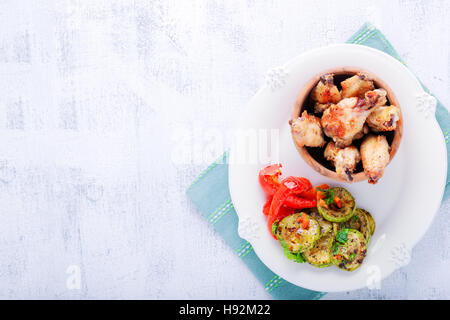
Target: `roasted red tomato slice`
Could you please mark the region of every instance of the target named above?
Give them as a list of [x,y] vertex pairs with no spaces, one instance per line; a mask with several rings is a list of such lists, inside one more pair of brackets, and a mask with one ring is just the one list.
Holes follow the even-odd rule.
[[279,187],[280,185],[279,181],[279,177],[281,174],[281,169],[282,165],[280,164],[274,164],[266,167],[260,170],[259,175],[259,181],[262,188],[267,195],[272,196],[273,196]]
[[285,205],[292,208],[299,209],[308,208],[312,208],[316,206],[317,204],[317,200],[315,199],[311,199],[303,198],[301,194],[300,196],[294,195],[290,195],[292,196],[288,196],[284,202]]
[[274,195],[271,203],[270,210],[268,216],[268,227],[271,233],[272,225],[276,220],[280,218],[281,209],[286,199],[290,196],[294,195],[299,194],[311,188],[311,184],[308,179],[304,178],[290,176],[281,181],[279,188],[276,191]]
[[263,213],[265,216],[269,216],[267,215],[269,214],[273,196],[269,196],[266,201],[263,207]]

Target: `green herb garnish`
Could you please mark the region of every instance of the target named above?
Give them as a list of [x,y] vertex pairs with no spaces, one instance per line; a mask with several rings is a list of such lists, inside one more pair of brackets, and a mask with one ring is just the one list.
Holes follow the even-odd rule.
[[335,199],[334,190],[332,188],[328,189],[325,189],[317,188],[317,190],[325,193],[325,195],[324,200],[327,205],[330,205],[334,203],[334,197]]
[[276,220],[272,225],[272,231],[273,235],[276,235],[276,231],[278,224],[278,220]]
[[281,245],[284,249],[289,251],[289,249],[285,241],[283,240],[285,239],[280,238],[279,241]]
[[298,263],[303,263],[306,261],[302,253],[298,252],[299,253],[294,253],[290,251],[285,246],[284,251],[284,253],[286,257],[290,260],[294,261]]
[[359,215],[355,214],[352,219],[353,219],[354,222],[356,222],[358,218],[358,216]]
[[353,260],[356,255],[355,253],[352,253],[349,258],[349,260]]
[[340,246],[336,243],[334,243],[333,250],[333,255],[337,255],[340,251]]
[[340,229],[336,235],[336,241],[340,242],[340,243],[344,244],[346,243],[348,239],[348,235],[349,229]]
[[290,251],[288,246],[284,240],[283,239],[279,239],[279,241],[284,250],[283,251],[285,256],[290,260],[294,261],[298,263],[302,263],[306,261],[302,254],[303,253],[297,252],[299,253],[294,253]]

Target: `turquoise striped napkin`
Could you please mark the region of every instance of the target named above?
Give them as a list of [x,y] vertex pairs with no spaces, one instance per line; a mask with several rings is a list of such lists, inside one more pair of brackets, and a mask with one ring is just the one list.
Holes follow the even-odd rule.
[[[317,292],[296,286],[286,281],[268,269],[257,257],[250,243],[240,238],[238,234],[238,219],[231,200],[228,183],[228,168],[227,161],[228,153],[226,152],[223,156],[203,171],[187,190],[187,195],[197,206],[206,219],[212,224],[241,259],[250,269],[262,284],[267,292],[277,299],[319,299],[327,293]],[[348,43],[363,44],[384,51],[402,62],[395,50],[378,29],[367,23],[349,39]],[[450,117],[446,108],[438,101],[436,116],[445,136],[447,145],[450,138]],[[444,199],[450,196],[449,175],[447,175],[447,182]],[[449,150],[447,147],[447,158],[450,159]]]

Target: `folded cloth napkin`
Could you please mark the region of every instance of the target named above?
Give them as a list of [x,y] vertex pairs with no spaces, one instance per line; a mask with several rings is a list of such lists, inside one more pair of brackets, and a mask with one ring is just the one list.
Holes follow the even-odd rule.
[[[238,232],[238,219],[231,200],[228,183],[228,169],[227,160],[228,154],[226,151],[223,156],[203,171],[187,190],[187,195],[196,205],[204,216],[216,229],[236,253],[264,286],[265,290],[276,299],[319,299],[327,293],[313,291],[296,286],[286,281],[268,269],[258,258],[249,242],[239,237]],[[399,60],[403,63],[397,53],[381,32],[370,24],[366,23],[349,39],[349,43],[361,44],[378,49],[387,53]],[[447,159],[450,160],[449,150],[450,128],[450,116],[448,110],[438,101],[436,112],[436,117],[443,131],[447,145]],[[450,175],[447,173],[447,181],[444,199],[450,196]]]

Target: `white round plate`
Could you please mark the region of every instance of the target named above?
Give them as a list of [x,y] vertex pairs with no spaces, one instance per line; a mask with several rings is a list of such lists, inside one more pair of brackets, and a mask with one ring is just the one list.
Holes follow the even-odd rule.
[[[330,292],[355,290],[367,286],[373,286],[397,269],[409,263],[411,249],[422,237],[430,225],[442,199],[446,179],[447,165],[444,137],[434,116],[436,101],[433,97],[425,93],[417,79],[404,65],[381,51],[358,45],[344,44],[312,50],[298,56],[280,68],[274,68],[268,74],[265,86],[258,91],[243,114],[238,126],[240,135],[258,141],[243,148],[242,141],[236,142],[231,148],[229,158],[229,185],[233,203],[239,218],[239,235],[250,242],[261,261],[282,278],[296,285],[313,290]],[[344,66],[361,68],[374,73],[384,80],[393,91],[402,109],[404,128],[402,140],[398,152],[386,169],[383,178],[375,185],[369,185],[367,181],[351,184],[337,183],[322,176],[308,166],[299,155],[292,141],[288,120],[298,92],[311,78],[325,70]],[[270,235],[262,208],[266,198],[258,182],[258,171],[270,163],[279,163],[283,165],[282,171],[284,177],[292,175],[306,177],[315,185],[326,183],[332,186],[345,186],[354,196],[358,206],[371,212],[376,222],[376,230],[370,243],[367,256],[361,267],[353,272],[347,272],[334,267],[319,269],[306,263],[298,264],[285,258],[281,246]],[[272,136],[270,154],[265,157],[267,144],[263,136]],[[250,149],[252,156],[244,155]]]

